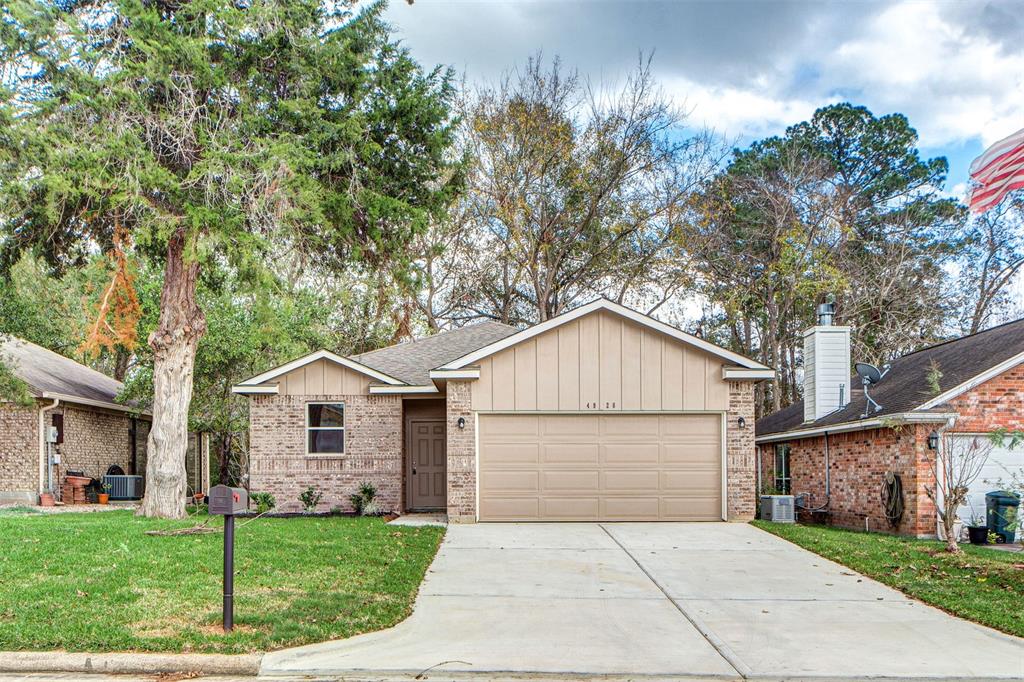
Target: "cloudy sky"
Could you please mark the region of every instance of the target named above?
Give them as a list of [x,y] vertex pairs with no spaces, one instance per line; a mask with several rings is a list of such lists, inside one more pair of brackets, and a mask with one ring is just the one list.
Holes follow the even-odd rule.
[[1024,127],[1024,0],[865,2],[670,2],[638,0],[417,0],[410,7],[405,0],[392,0],[387,16],[403,42],[424,65],[448,64],[472,81],[493,79],[541,49],[548,56],[556,54],[595,83],[620,83],[642,53],[654,53],[654,70],[666,92],[692,112],[690,123],[708,127],[739,143],[782,132],[787,125],[807,119],[817,107],[842,100],[865,105],[877,115],[902,111],[918,130],[924,154],[948,156],[951,165],[949,191],[961,193],[970,161],[988,144]]

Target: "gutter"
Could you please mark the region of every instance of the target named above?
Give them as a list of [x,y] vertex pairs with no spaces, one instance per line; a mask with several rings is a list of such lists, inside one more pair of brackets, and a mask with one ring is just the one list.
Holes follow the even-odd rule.
[[152,416],[151,410],[140,410],[132,406],[98,400],[84,398],[72,395],[52,392],[42,392],[42,398],[57,400],[62,400],[66,403],[76,404],[106,409],[116,411]]
[[[38,407],[38,433],[40,466],[39,473],[39,492],[53,492],[52,471],[52,465],[50,464],[45,431],[45,414],[54,409],[60,405],[60,398],[55,397],[50,405],[46,405]],[[43,487],[45,482],[46,488]],[[45,393],[43,397],[47,397]]]
[[756,444],[800,439],[822,435],[872,429],[897,424],[943,423],[958,416],[954,413],[941,413],[907,412],[905,413],[896,413],[879,418],[840,423],[833,425],[794,430],[769,434],[755,438]]

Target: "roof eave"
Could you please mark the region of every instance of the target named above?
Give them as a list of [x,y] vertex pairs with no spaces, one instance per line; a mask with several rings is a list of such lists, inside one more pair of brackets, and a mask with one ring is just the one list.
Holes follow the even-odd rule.
[[58,400],[64,403],[68,403],[137,414],[151,416],[151,410],[141,410],[136,407],[112,402],[93,399],[67,394],[56,392],[44,391],[38,397],[45,399]]
[[803,429],[799,428],[760,436],[755,435],[755,444],[792,440],[797,440],[829,434],[873,429],[906,424],[949,423],[956,420],[959,415],[955,413],[921,412],[913,412],[895,413],[874,418],[859,420]]

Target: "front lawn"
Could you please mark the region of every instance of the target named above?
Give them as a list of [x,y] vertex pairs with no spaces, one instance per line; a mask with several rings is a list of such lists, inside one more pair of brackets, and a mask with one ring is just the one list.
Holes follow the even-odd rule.
[[[391,626],[408,616],[419,585],[444,533],[442,527],[391,527],[378,518],[338,517],[236,520],[235,631],[226,636],[220,628],[223,535],[147,536],[143,531],[191,526],[193,522],[156,521],[137,518],[130,512],[74,513],[50,515],[0,512],[0,650],[252,652],[346,637]],[[222,519],[216,517],[210,525],[222,526]]]
[[756,521],[754,525],[829,559],[845,565],[908,595],[958,616],[1018,636],[1024,636],[1024,554],[1004,552],[963,544],[964,554],[957,556],[944,552],[944,543],[878,534],[814,526],[779,524]]

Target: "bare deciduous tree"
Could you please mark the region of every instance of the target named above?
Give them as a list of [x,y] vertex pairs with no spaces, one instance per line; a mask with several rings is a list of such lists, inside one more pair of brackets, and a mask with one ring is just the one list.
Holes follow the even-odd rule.
[[940,439],[941,445],[938,450],[929,452],[935,482],[933,486],[925,486],[926,492],[935,504],[945,533],[947,550],[953,553],[960,552],[955,530],[958,510],[966,501],[970,486],[980,475],[994,446],[994,440],[990,437],[978,436],[970,437],[945,435]]

